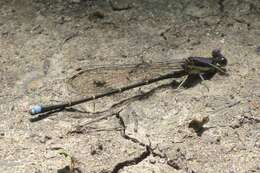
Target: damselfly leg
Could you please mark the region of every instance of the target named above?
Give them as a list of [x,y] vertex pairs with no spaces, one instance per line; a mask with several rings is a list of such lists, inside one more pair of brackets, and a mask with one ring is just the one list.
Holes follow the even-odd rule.
[[209,91],[209,87],[204,83],[205,80],[202,74],[200,72],[199,76],[201,80],[201,85],[202,85],[207,88],[208,92]]
[[186,82],[189,76],[187,74],[184,79],[182,81],[177,88],[177,90],[181,89],[179,88],[182,87],[185,82]]

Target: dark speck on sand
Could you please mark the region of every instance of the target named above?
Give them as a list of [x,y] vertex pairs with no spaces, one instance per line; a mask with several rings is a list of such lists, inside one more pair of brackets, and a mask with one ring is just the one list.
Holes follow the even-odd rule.
[[256,49],[256,53],[260,55],[260,47],[259,45]]

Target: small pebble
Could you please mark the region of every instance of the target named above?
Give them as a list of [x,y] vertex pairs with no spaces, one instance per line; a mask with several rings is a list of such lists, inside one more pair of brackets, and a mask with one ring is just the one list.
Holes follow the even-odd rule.
[[111,6],[113,10],[117,11],[130,9],[131,7],[129,1],[125,0],[112,0],[110,1],[109,1]]
[[96,144],[98,145],[93,145],[91,146],[91,150],[90,154],[92,155],[101,154],[101,153],[103,149],[103,145],[101,144]]
[[42,143],[46,143],[47,141],[53,139],[49,136],[44,136],[39,140],[41,144]]
[[200,117],[196,117],[190,122],[188,127],[191,128],[193,128],[196,132],[199,131],[203,129],[203,125],[209,122],[209,117],[207,116],[202,117],[202,116]]
[[151,164],[155,164],[156,162],[157,161],[153,158],[152,158],[149,160]]
[[238,120],[234,120],[230,126],[231,128],[235,129],[241,127],[241,122]]
[[167,160],[167,164],[177,170],[180,170],[181,168],[177,161],[173,160],[169,160],[168,162]]
[[105,14],[99,11],[95,11],[97,12],[92,12],[94,13],[90,14],[89,18],[90,20],[103,19],[105,16]]

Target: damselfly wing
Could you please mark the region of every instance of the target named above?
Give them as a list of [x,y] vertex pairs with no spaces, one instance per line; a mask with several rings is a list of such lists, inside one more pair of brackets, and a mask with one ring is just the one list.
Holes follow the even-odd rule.
[[173,60],[171,61],[159,62],[134,64],[117,65],[109,66],[102,66],[82,69],[74,75],[68,80],[68,84],[73,91],[81,95],[93,96],[104,93],[108,92],[114,89],[119,89],[122,87],[135,83],[148,80],[149,79],[163,75],[166,73],[182,70],[181,64],[185,62],[182,60]]

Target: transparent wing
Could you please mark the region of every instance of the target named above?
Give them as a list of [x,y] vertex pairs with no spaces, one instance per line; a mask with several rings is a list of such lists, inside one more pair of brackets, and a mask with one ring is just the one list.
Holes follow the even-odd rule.
[[79,94],[91,96],[91,95],[95,95],[107,92],[113,90],[111,89],[119,88],[138,82],[153,78],[163,74],[168,73],[172,71],[178,71],[182,69],[180,64],[184,64],[182,60],[176,60],[172,61],[156,62],[150,63],[134,64],[130,64],[107,66],[97,66],[90,68],[81,70],[71,77],[68,81],[68,83],[73,90],[75,92]]

